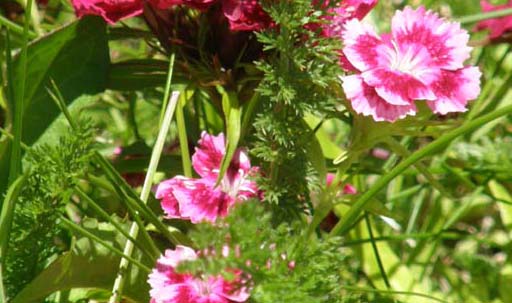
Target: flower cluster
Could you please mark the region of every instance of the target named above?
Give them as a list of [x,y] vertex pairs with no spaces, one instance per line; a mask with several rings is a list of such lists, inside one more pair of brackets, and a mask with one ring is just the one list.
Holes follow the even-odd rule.
[[183,262],[196,260],[198,256],[194,250],[185,246],[178,245],[175,250],[166,250],[164,255],[158,259],[156,267],[149,276],[148,282],[151,287],[150,293],[151,299],[150,303],[225,303],[244,302],[248,299],[249,295],[245,288],[241,284],[240,277],[240,273],[235,271],[235,280],[229,281],[220,275],[215,276],[197,277],[188,273],[180,273],[176,271],[179,264]]
[[240,148],[236,151],[232,161],[224,177],[218,187],[216,184],[222,160],[225,153],[225,142],[224,135],[213,136],[203,132],[197,148],[192,158],[192,162],[194,169],[201,178],[196,179],[177,176],[169,180],[164,181],[159,184],[156,193],[156,198],[162,199],[161,205],[168,218],[175,218],[190,219],[192,223],[198,223],[204,221],[214,222],[217,218],[226,216],[230,208],[240,201],[259,196],[256,183],[248,178],[258,172],[258,167],[251,167],[250,161],[244,149]]
[[[489,39],[494,40],[499,39],[504,33],[512,31],[512,16],[507,16],[505,17],[497,18],[480,21],[477,25],[475,29],[478,30],[489,30]],[[488,1],[482,0],[480,2],[483,12],[488,12],[495,11],[503,9],[512,8],[512,0],[509,0],[507,4],[499,5],[491,5]]]
[[391,34],[379,36],[371,26],[354,19],[347,21],[343,33],[344,53],[348,60],[354,67],[355,74],[342,77],[344,91],[356,112],[367,116],[371,116],[377,121],[394,121],[409,115],[415,115],[417,111],[415,100],[425,100],[434,113],[444,114],[465,111],[468,101],[476,98],[480,91],[480,72],[477,67],[464,66],[464,62],[470,55],[471,48],[467,46],[469,36],[466,31],[460,28],[460,24],[442,20],[436,14],[421,7],[415,10],[408,7],[401,11],[396,11],[391,24]]
[[[195,9],[204,10],[217,3],[222,7],[222,14],[227,20],[232,31],[247,31],[260,30],[268,27],[271,23],[271,19],[264,11],[260,5],[258,0],[150,0],[151,4],[160,9],[167,9],[177,5],[185,5]],[[78,17],[86,15],[99,15],[106,21],[112,24],[120,20],[141,14],[143,9],[143,0],[71,0]]]

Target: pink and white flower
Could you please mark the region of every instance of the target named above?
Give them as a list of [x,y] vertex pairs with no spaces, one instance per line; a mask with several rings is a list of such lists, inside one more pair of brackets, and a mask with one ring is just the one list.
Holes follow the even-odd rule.
[[156,198],[161,200],[162,207],[168,218],[177,218],[188,219],[193,223],[198,223],[203,221],[214,222],[219,217],[224,217],[234,205],[250,198],[257,197],[259,193],[256,183],[250,178],[258,172],[258,167],[251,167],[250,161],[244,149],[240,148],[236,151],[231,163],[218,187],[216,184],[222,160],[225,153],[225,142],[224,135],[213,136],[203,132],[197,148],[192,158],[192,164],[194,169],[201,178],[196,179],[179,176],[159,183],[156,193]]
[[[476,30],[489,30],[489,36],[491,40],[500,38],[503,34],[507,32],[512,31],[512,16],[505,16],[505,17],[489,19],[481,21],[476,25]],[[499,5],[491,5],[488,1],[482,0],[480,1],[481,7],[483,12],[488,12],[500,10],[510,8],[512,8],[512,0],[509,0],[507,4]]]
[[355,74],[342,77],[344,91],[355,112],[372,117],[377,121],[394,121],[416,113],[415,100],[425,100],[434,113],[444,114],[465,111],[468,101],[476,98],[480,92],[480,72],[477,67],[464,66],[464,61],[469,58],[471,49],[467,44],[469,36],[465,30],[461,29],[458,23],[444,21],[436,14],[421,7],[415,10],[408,7],[401,11],[397,11],[392,19],[391,34],[378,35],[372,26],[353,19],[346,22],[343,31],[344,53],[349,62],[357,70]]
[[151,287],[150,293],[151,299],[150,303],[224,303],[245,302],[250,295],[240,282],[240,272],[235,270],[235,277],[234,281],[228,281],[220,275],[216,276],[197,277],[188,273],[180,273],[176,271],[177,266],[183,261],[195,261],[198,257],[195,251],[189,247],[178,245],[175,250],[166,250],[164,255],[157,260],[157,265],[149,276],[148,282]]

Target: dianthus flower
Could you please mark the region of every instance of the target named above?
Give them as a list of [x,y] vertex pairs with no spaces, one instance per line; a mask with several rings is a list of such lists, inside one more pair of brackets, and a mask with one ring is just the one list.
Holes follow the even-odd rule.
[[344,91],[356,113],[371,116],[377,121],[394,121],[409,115],[415,115],[417,111],[415,100],[425,100],[434,113],[443,114],[454,112],[465,112],[468,101],[476,98],[480,92],[480,72],[477,67],[463,65],[464,61],[470,56],[471,48],[467,46],[469,36],[466,31],[460,28],[460,24],[442,20],[436,14],[421,7],[415,10],[407,7],[402,11],[397,11],[392,19],[391,34],[378,36],[372,26],[353,19],[346,22],[343,33],[344,54],[356,70],[356,74],[342,77]]
[[[501,37],[505,32],[512,31],[512,16],[504,16],[506,17],[496,18],[480,21],[476,26],[475,30],[489,30],[489,35],[490,39],[497,39]],[[512,8],[512,1],[509,0],[507,4],[499,5],[492,5],[487,1],[483,0],[480,1],[481,7],[483,12],[487,12],[500,10],[510,8]]]
[[119,20],[135,16],[141,14],[143,10],[142,0],[71,0],[72,4],[75,10],[77,17],[81,17],[85,15],[97,15],[102,17],[106,21],[111,24],[113,24]]
[[259,195],[256,183],[248,178],[257,173],[258,167],[251,167],[250,161],[245,151],[241,148],[237,149],[229,167],[219,186],[215,187],[222,160],[225,153],[225,142],[224,135],[212,136],[203,131],[199,144],[192,158],[192,164],[196,172],[201,178],[197,179],[187,178],[183,176],[177,176],[169,180],[164,181],[159,184],[156,193],[156,198],[161,199],[161,205],[168,218],[175,218],[190,219],[192,223],[198,223],[202,221],[214,222],[217,218],[226,216],[230,208],[237,203]]
[[189,247],[178,245],[175,250],[166,250],[164,255],[157,260],[157,265],[149,276],[148,282],[151,286],[150,295],[151,299],[150,303],[225,303],[244,302],[248,299],[249,295],[244,287],[240,287],[239,273],[235,272],[235,281],[228,281],[220,275],[203,277],[197,277],[188,273],[179,273],[175,270],[181,262],[188,261],[194,261],[198,257],[195,251]]
[[[364,18],[378,2],[378,0],[341,0],[343,1],[336,0],[337,4],[327,10],[328,15],[324,18],[327,22],[322,25],[322,34],[327,37],[341,37],[344,23],[349,20],[355,18],[360,20]],[[330,5],[333,0],[324,0],[324,6],[326,7]]]
[[271,24],[271,18],[261,7],[258,0],[223,0],[222,3],[223,14],[228,20],[231,30],[236,31],[248,31],[261,30],[267,27]]

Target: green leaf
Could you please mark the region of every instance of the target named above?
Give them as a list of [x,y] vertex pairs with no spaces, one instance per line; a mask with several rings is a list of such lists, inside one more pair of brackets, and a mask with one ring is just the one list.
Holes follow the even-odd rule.
[[[117,273],[120,258],[104,247],[87,238],[80,238],[71,250],[58,258],[44,270],[13,299],[10,303],[24,303],[41,302],[43,298],[54,292],[78,288],[90,288],[110,290]],[[148,276],[136,267],[132,267],[126,281],[125,296],[129,299],[136,302],[148,302],[149,287],[146,282]],[[88,219],[83,224],[86,229],[108,242],[113,246],[121,250],[126,240],[110,224],[98,223],[94,220]],[[142,262],[150,267],[154,265],[143,257]],[[140,257],[139,251],[133,257]],[[128,224],[124,225],[128,230]]]
[[500,216],[502,221],[504,225],[508,228],[512,227],[512,195],[508,191],[506,187],[494,180],[491,180],[488,184],[490,191],[495,199],[498,200],[497,205],[500,212]]
[[[87,17],[65,26],[30,44],[28,49],[26,77],[30,83],[25,87],[24,100],[23,125],[22,142],[31,145],[41,136],[56,117],[61,113],[45,89],[50,86],[49,80],[53,79],[61,91],[65,101],[69,104],[79,97],[85,94],[97,94],[105,89],[109,59],[108,46],[104,20],[97,17]],[[20,77],[24,74],[19,72],[22,67],[20,63],[20,57],[16,57],[13,64],[14,74],[13,86],[16,92],[19,88],[21,81]],[[6,171],[10,160],[6,153],[0,154],[0,171]],[[6,186],[6,176],[0,174],[0,193]],[[8,100],[7,107],[8,111],[12,111],[13,107],[12,100]]]
[[226,126],[227,130],[226,141],[226,152],[223,158],[218,177],[217,184],[220,184],[228,168],[235,153],[241,134],[241,109],[238,102],[238,98],[235,92],[229,91],[225,91],[222,87],[218,86],[217,88],[222,97],[222,104],[226,119]]

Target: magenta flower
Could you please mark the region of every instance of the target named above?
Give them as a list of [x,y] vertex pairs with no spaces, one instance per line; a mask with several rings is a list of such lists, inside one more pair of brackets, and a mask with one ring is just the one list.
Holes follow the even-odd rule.
[[[512,30],[512,16],[506,16],[504,17],[491,19],[480,21],[476,26],[475,30],[489,30],[490,33],[489,36],[492,39],[497,39],[501,37],[504,33]],[[482,11],[487,12],[501,10],[503,9],[512,8],[512,1],[509,0],[507,4],[501,5],[491,5],[488,1],[482,0],[480,2],[482,9]]]
[[228,20],[231,30],[236,31],[248,31],[261,30],[268,27],[271,23],[271,18],[261,7],[258,0],[223,0],[222,3],[223,14]]
[[356,70],[356,74],[342,77],[344,93],[350,101],[355,112],[372,117],[377,121],[394,121],[409,115],[415,115],[417,111],[415,100],[425,100],[434,113],[445,114],[452,112],[465,112],[468,101],[476,98],[480,92],[480,72],[477,67],[464,66],[464,62],[470,55],[471,48],[467,46],[469,36],[465,30],[461,29],[459,24],[442,20],[436,14],[421,7],[415,10],[408,7],[401,11],[397,11],[392,19],[391,34],[378,36],[372,26],[363,23],[356,19],[348,20],[343,31],[344,54]]
[[178,176],[160,183],[156,192],[156,198],[162,199],[161,205],[168,218],[175,218],[190,219],[192,223],[198,223],[203,221],[214,222],[217,218],[226,216],[230,208],[242,201],[255,197],[259,194],[256,183],[249,178],[258,172],[258,167],[252,167],[245,151],[240,148],[236,151],[232,161],[224,177],[219,186],[215,186],[218,176],[222,159],[225,153],[225,142],[224,135],[213,136],[203,132],[197,148],[192,158],[192,164],[196,172],[201,178],[195,179]]
[[225,303],[244,302],[248,299],[249,295],[244,287],[237,287],[240,283],[240,272],[235,272],[235,281],[228,281],[220,275],[216,276],[196,277],[191,274],[176,272],[176,268],[181,262],[188,261],[193,261],[197,259],[197,255],[194,250],[188,247],[178,245],[175,250],[166,250],[164,255],[158,259],[156,267],[149,276],[148,282],[151,286],[150,295],[151,299],[150,303]]
[[120,20],[135,16],[141,14],[143,10],[143,5],[141,0],[71,0],[72,4],[75,10],[77,17],[81,17],[85,15],[96,15],[100,16],[111,25]]

